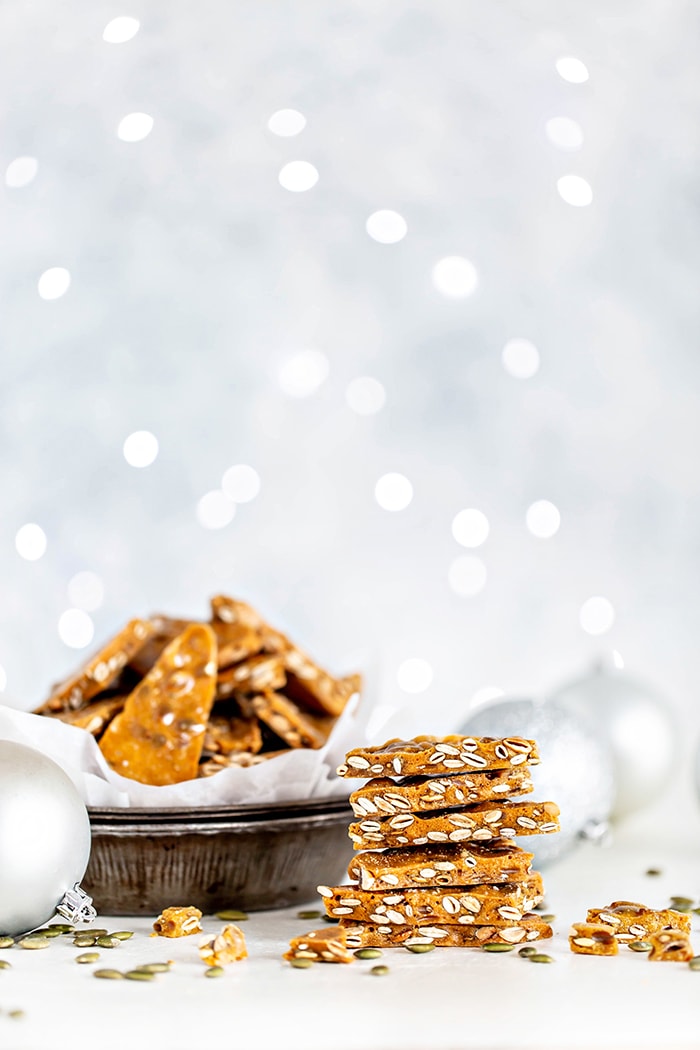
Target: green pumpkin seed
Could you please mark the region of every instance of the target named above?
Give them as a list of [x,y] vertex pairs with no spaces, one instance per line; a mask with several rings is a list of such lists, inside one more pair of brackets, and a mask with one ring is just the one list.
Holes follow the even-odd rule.
[[552,913],[541,913],[539,917],[544,922],[548,923],[552,923],[556,919],[556,915]]
[[315,920],[321,918],[324,913],[319,910],[304,910],[297,912],[297,918],[305,920]]
[[76,931],[76,935],[82,935],[91,936],[95,937],[108,935],[109,931],[107,929],[90,927],[82,931]]
[[124,975],[122,972],[115,969],[99,969],[94,971],[93,972],[93,976],[97,978],[110,979],[123,979]]
[[417,954],[421,954],[429,952],[435,949],[435,945],[432,943],[418,943],[416,944],[409,944],[405,945],[406,949],[411,952]]
[[372,959],[381,957],[383,953],[380,949],[374,948],[365,948],[354,951],[354,956],[359,959]]
[[660,876],[662,873],[661,869],[652,867],[646,870],[645,875],[652,877]]
[[482,946],[482,950],[494,953],[514,951],[515,945],[504,942],[491,942]]
[[133,931],[117,931],[108,935],[115,939],[121,941],[125,941],[129,939],[133,936]]
[[33,932],[32,936],[43,936],[51,939],[57,937],[61,935],[61,931],[54,928],[49,927],[45,927],[37,930]]
[[315,962],[315,960],[304,958],[294,958],[289,960],[292,967],[297,968],[309,968],[313,966]]
[[125,972],[124,976],[126,979],[140,981],[152,981],[156,979],[156,974],[152,973],[152,972],[139,969],[136,969]]
[[96,937],[80,936],[73,939],[73,943],[75,947],[83,948],[87,947],[91,947],[95,946],[96,942]]
[[540,953],[536,953],[528,957],[530,962],[537,963],[551,963],[555,960],[550,956],[546,954]]
[[62,923],[50,923],[48,928],[58,930],[60,934],[74,933],[75,929],[73,925]]
[[13,938],[8,936],[0,936],[0,949],[11,948],[15,943]]
[[700,956],[696,956],[689,960],[688,965],[691,970],[695,970],[700,971]]
[[119,940],[108,935],[101,935],[96,938],[95,945],[102,948],[114,948],[118,946],[120,942]]
[[5,960],[0,960],[0,970],[5,970],[11,968],[11,963]]
[[671,909],[682,912],[689,912],[693,907],[695,902],[693,898],[681,896],[671,896]]
[[322,921],[331,924],[338,924],[338,920],[336,917],[326,914],[322,914]]
[[217,918],[223,921],[246,921],[249,917],[247,913],[243,911],[235,909],[226,909],[228,910],[223,910],[216,913]]
[[42,949],[50,947],[50,939],[41,936],[29,935],[18,942],[19,946],[25,949]]
[[204,976],[208,978],[217,978],[223,976],[225,971],[222,966],[212,966],[207,968],[204,972]]
[[628,948],[635,952],[649,952],[652,948],[652,944],[646,941],[640,940],[636,940],[628,943]]
[[522,957],[529,958],[536,954],[538,954],[538,950],[534,946],[530,945],[526,945],[519,949],[518,955]]
[[155,974],[171,971],[172,965],[170,962],[153,962],[155,963],[149,963],[140,965],[135,969]]
[[383,976],[387,975],[390,971],[388,965],[376,965],[370,968],[369,973],[375,976]]
[[15,1009],[8,1011],[8,1017],[15,1020],[23,1018],[25,1015],[25,1011],[20,1009]]
[[96,962],[99,960],[100,956],[98,952],[89,952],[87,953],[83,953],[79,955],[75,958],[76,963],[81,964],[91,964]]

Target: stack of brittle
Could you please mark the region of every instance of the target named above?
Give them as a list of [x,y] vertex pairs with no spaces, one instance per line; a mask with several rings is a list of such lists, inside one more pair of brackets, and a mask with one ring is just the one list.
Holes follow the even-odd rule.
[[348,869],[352,884],[319,888],[328,916],[337,920],[348,948],[421,945],[476,947],[497,943],[514,945],[552,936],[552,928],[532,911],[543,899],[542,875],[530,869],[533,856],[511,840],[516,836],[559,831],[559,807],[553,802],[512,801],[512,797],[530,793],[533,786],[528,767],[540,762],[535,742],[527,739],[453,736],[420,736],[408,741],[392,740],[381,746],[353,749],[338,770],[340,777],[373,777],[349,797],[357,819],[348,830],[357,853]]
[[220,595],[211,600],[211,615],[207,623],[159,615],[131,621],[67,680],[56,686],[35,713],[58,718],[93,734],[108,763],[121,775],[145,784],[166,785],[213,774],[229,766],[251,766],[294,748],[318,749],[324,745],[346,704],[362,685],[359,674],[336,678],[320,667],[283,634],[272,627],[246,602]]

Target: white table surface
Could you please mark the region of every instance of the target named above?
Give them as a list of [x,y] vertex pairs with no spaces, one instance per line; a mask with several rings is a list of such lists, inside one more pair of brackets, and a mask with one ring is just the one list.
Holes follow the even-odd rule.
[[[584,919],[587,907],[627,898],[663,908],[672,893],[700,897],[700,817],[696,806],[689,806],[687,819],[671,821],[663,808],[625,824],[607,850],[586,845],[544,870],[547,904],[556,915],[555,937],[541,948],[556,959],[553,965],[534,965],[513,953],[489,954],[477,950],[441,949],[419,956],[398,948],[383,953],[390,975],[375,978],[367,972],[374,963],[357,961],[349,966],[318,964],[307,970],[292,969],[280,959],[290,937],[319,924],[297,919],[296,910],[252,914],[244,924],[250,958],[227,968],[224,978],[206,980],[197,950],[199,936],[175,940],[152,937],[152,918],[128,919],[99,916],[98,926],[136,931],[134,937],[114,950],[103,950],[100,965],[126,969],[147,961],[174,959],[174,968],[151,983],[96,980],[90,966],[77,965],[71,937],[56,939],[48,950],[31,952],[14,947],[0,953],[13,967],[0,973],[0,1050],[163,1047],[176,1048],[252,1047],[309,1050],[488,1050],[602,1048],[700,1048],[700,974],[679,963],[655,963],[624,948],[616,958],[574,957],[567,945],[569,923]],[[212,934],[223,925],[214,917],[204,917],[204,931]],[[700,953],[700,917],[694,916],[694,948]],[[10,1009],[23,1009],[24,1017],[15,1020],[6,1016]],[[644,874],[652,865],[664,871],[658,878]]]

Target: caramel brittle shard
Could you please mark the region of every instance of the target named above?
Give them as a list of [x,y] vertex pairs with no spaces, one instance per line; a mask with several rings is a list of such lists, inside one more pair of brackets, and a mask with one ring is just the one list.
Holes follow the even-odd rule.
[[403,945],[433,944],[437,947],[481,947],[486,944],[499,943],[518,944],[552,937],[552,927],[535,914],[527,914],[517,922],[507,925],[464,925],[445,923],[418,926],[369,923],[357,923],[353,920],[341,921],[346,930],[346,943],[349,948],[374,947],[389,947]]
[[298,705],[284,696],[273,692],[266,691],[259,695],[240,701],[244,709],[252,712],[282,740],[291,748],[302,748],[319,749],[325,744],[335,723],[335,719],[329,716],[319,716],[301,710]]
[[234,664],[260,653],[262,646],[262,642],[259,632],[252,628],[238,623],[227,623],[213,618],[211,624],[217,638],[218,654],[218,664],[220,669],[225,669]]
[[231,754],[244,752],[255,754],[262,749],[262,735],[256,717],[247,717],[242,714],[238,704],[218,704],[213,710],[208,723],[204,740],[203,751],[208,755],[220,754],[226,756]]
[[337,920],[355,920],[380,924],[401,925],[429,925],[433,923],[456,923],[461,925],[488,924],[507,926],[532,911],[543,898],[543,887],[540,873],[534,873],[520,883],[484,884],[467,887],[444,888],[435,886],[365,892],[357,884],[318,888],[328,915]]
[[618,942],[615,936],[615,929],[607,924],[585,922],[587,923],[573,923],[569,937],[569,944],[571,951],[577,954],[582,954],[602,956],[612,956],[618,954]]
[[227,924],[218,935],[200,944],[199,953],[202,960],[207,966],[222,966],[247,958],[248,954],[245,939],[243,932],[237,925]]
[[214,697],[216,678],[216,645],[214,633],[208,625],[192,624],[166,648],[152,669],[126,700],[124,710],[110,723],[98,745],[110,765],[122,775],[145,784],[158,785],[173,784],[196,778],[207,724]]
[[158,918],[154,921],[153,926],[155,933],[161,936],[172,938],[182,937],[203,932],[200,922],[203,913],[194,906],[175,906],[164,909]]
[[36,714],[53,714],[66,710],[80,710],[95,696],[109,687],[117,678],[128,663],[147,642],[154,632],[153,625],[147,620],[133,619],[126,626],[87,661],[78,672],[56,687],[47,701],[36,710]]
[[688,962],[695,956],[689,938],[688,932],[678,929],[665,929],[649,934],[647,939],[652,946],[648,956],[649,961],[665,961]]
[[527,766],[519,766],[514,768],[474,773],[465,773],[442,777],[408,777],[398,781],[385,777],[375,778],[350,795],[350,803],[356,816],[364,817],[376,814],[381,817],[406,812],[423,812],[485,801],[495,800],[531,792],[534,784]]
[[149,623],[153,626],[153,631],[146,643],[129,661],[129,668],[142,677],[146,675],[154,665],[166,647],[186,630],[192,621],[160,614],[155,614],[149,617]]
[[250,657],[219,673],[217,685],[217,700],[240,694],[251,694],[266,690],[275,690],[284,686],[286,679],[283,663],[279,656],[262,654]]
[[348,868],[349,877],[365,890],[384,890],[396,888],[435,886],[469,886],[482,883],[503,883],[523,880],[530,874],[533,854],[522,850],[518,845],[500,840],[486,845],[476,843],[439,845],[362,852],[353,857]]
[[234,624],[258,630],[267,626],[262,618],[253,607],[246,602],[223,595],[216,595],[211,600],[212,619],[229,624]]
[[341,926],[329,925],[324,928],[311,931],[290,941],[290,948],[283,956],[284,960],[305,959],[316,962],[345,963],[351,963],[354,959],[353,955],[346,949],[346,931]]
[[85,730],[97,738],[115,716],[123,709],[126,699],[125,695],[102,699],[98,698],[91,702],[87,707],[74,711],[69,710],[58,713],[56,717],[66,723]]
[[613,928],[617,939],[623,943],[637,939],[647,939],[647,935],[666,929],[675,929],[690,933],[690,916],[670,909],[656,910],[636,902],[626,901],[614,901],[607,908],[588,909],[587,918],[588,923],[602,923]]
[[516,802],[504,801],[499,803],[481,803],[459,810],[452,809],[416,814],[405,812],[389,817],[368,817],[349,825],[349,835],[356,850],[407,845],[425,845],[438,842],[489,841],[493,839],[554,832],[559,830],[559,808],[554,802]]
[[450,775],[459,772],[500,769],[539,762],[539,754],[534,741],[517,737],[499,738],[450,735],[442,737],[420,735],[410,740],[391,739],[382,745],[352,749],[346,756],[345,762],[337,768],[338,776],[366,778],[376,776],[400,777],[419,775]]

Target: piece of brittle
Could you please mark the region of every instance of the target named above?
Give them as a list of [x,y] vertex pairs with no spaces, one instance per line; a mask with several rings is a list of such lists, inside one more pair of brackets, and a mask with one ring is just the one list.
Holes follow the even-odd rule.
[[357,923],[351,919],[340,921],[346,932],[346,943],[349,948],[406,946],[431,943],[437,947],[479,947],[493,943],[518,944],[552,937],[552,927],[535,914],[527,914],[518,921],[508,925],[463,925],[448,923],[437,923],[419,926],[367,923]]
[[346,948],[346,930],[339,925],[329,925],[324,928],[311,931],[298,937],[292,938],[289,949],[283,956],[284,960],[306,959],[313,962],[344,963],[350,963],[354,961],[353,955]]
[[303,710],[295,703],[281,694],[266,690],[262,694],[239,700],[242,709],[255,715],[291,748],[305,748],[318,749],[325,744],[331,732],[336,720],[329,716],[315,715]]
[[202,960],[207,966],[224,966],[236,961],[244,960],[248,955],[244,933],[238,926],[231,924],[226,924],[218,935],[201,943],[199,947],[199,953]]
[[694,957],[694,952],[690,942],[688,932],[678,929],[665,929],[650,934],[645,938],[652,946],[648,956],[649,961],[665,961],[688,962]]
[[587,922],[602,923],[613,928],[619,942],[627,942],[637,939],[647,939],[647,935],[664,929],[676,929],[690,933],[690,916],[671,909],[655,910],[637,902],[625,901],[614,901],[605,908],[590,908],[587,913]]
[[275,655],[262,654],[250,657],[220,672],[218,676],[216,694],[217,700],[242,694],[255,694],[262,691],[279,689],[285,685],[286,679],[283,662],[280,657]]
[[364,890],[383,890],[397,888],[436,886],[468,886],[484,883],[503,883],[523,880],[530,875],[533,854],[525,851],[516,844],[500,840],[490,843],[450,844],[358,852],[349,863],[348,876]]
[[569,937],[569,947],[573,953],[602,956],[612,956],[618,954],[618,942],[615,936],[614,928],[606,924],[584,922],[586,923],[573,923]]
[[502,769],[525,764],[538,764],[539,754],[534,741],[518,737],[497,738],[451,735],[443,737],[421,735],[409,740],[391,739],[382,745],[352,749],[337,770],[338,776],[367,778],[376,776],[399,777],[419,775],[438,775],[469,771]]
[[184,937],[202,932],[201,922],[202,912],[194,906],[173,906],[164,909],[154,922],[153,927],[155,934],[170,938]]
[[486,772],[460,773],[451,776],[433,777],[418,776],[395,780],[385,777],[374,778],[350,795],[350,803],[356,816],[363,817],[374,815],[383,816],[407,812],[418,813],[485,801],[497,800],[516,795],[530,793],[533,789],[532,778],[526,765],[513,768]]

